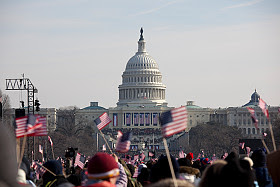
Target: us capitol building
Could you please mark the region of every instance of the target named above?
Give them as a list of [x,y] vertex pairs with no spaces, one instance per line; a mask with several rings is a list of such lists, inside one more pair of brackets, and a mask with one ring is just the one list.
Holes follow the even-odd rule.
[[[160,129],[159,118],[162,112],[172,109],[174,107],[168,107],[165,99],[166,87],[162,82],[162,75],[156,62],[146,51],[146,42],[143,35],[143,30],[141,27],[140,34],[140,38],[138,41],[138,51],[127,62],[125,70],[122,75],[122,84],[118,86],[119,92],[119,99],[116,107],[112,107],[106,109],[98,105],[98,102],[91,102],[89,107],[84,108],[78,111],[76,121],[77,124],[84,120],[89,124],[93,124],[93,120],[105,112],[107,112],[112,121],[109,125],[102,130],[113,148],[118,129],[123,132],[132,131],[133,135],[131,146],[131,150],[140,150],[144,149],[153,150],[160,150],[164,149],[162,142],[162,138]],[[246,107],[249,106],[256,109],[257,115],[260,120],[260,128],[262,133],[268,130],[268,122],[258,106],[258,102],[260,97],[256,91],[251,95],[251,100],[246,104],[240,107],[233,107],[213,109],[214,108],[204,108],[194,105],[194,101],[187,101],[186,106],[188,113],[188,127],[185,132],[179,133],[166,140],[169,145],[174,145],[174,140],[182,138],[188,139],[188,131],[193,127],[199,124],[204,124],[209,122],[213,122],[226,125],[238,127],[243,134],[249,138],[258,138],[257,131],[251,121],[250,114]],[[269,107],[270,114],[274,119],[279,117],[278,107]],[[101,148],[101,144],[105,144],[102,139],[97,137],[100,142],[98,147]],[[170,146],[170,148],[175,150],[179,147]]]
[[[98,105],[98,102],[90,102],[90,106],[78,110],[75,116],[75,125],[89,125],[96,126],[93,121],[106,111],[113,121],[102,130],[110,146],[114,148],[116,141],[117,130],[124,132],[133,131],[133,136],[131,142],[131,151],[139,151],[144,149],[149,150],[164,150],[159,121],[160,114],[174,107],[168,107],[165,99],[166,87],[162,82],[162,75],[156,62],[146,51],[146,42],[143,35],[143,30],[141,27],[140,34],[140,38],[138,41],[138,51],[128,61],[125,69],[122,75],[122,82],[119,86],[119,98],[116,107],[111,107],[107,109]],[[241,131],[245,138],[258,138],[258,132],[255,128],[248,111],[246,107],[251,107],[255,109],[259,123],[260,132],[268,131],[268,122],[258,105],[260,96],[256,90],[251,96],[251,100],[242,106],[222,108],[203,108],[195,105],[193,101],[187,101],[186,106],[188,113],[188,126],[186,130],[167,139],[170,150],[178,150],[179,139],[188,139],[188,131],[193,127],[197,125],[212,122],[224,125],[235,126]],[[40,115],[47,117],[48,130],[52,131],[56,129],[56,124],[59,124],[62,118],[60,120],[59,110],[52,108],[41,108]],[[275,106],[269,106],[269,114],[272,121],[280,117],[279,107]],[[105,143],[96,127],[95,136],[98,144],[99,151]],[[14,108],[10,113],[11,118],[15,118]]]

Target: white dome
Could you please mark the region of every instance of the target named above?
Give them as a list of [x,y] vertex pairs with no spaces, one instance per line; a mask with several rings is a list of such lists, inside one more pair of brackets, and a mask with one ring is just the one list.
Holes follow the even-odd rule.
[[126,66],[126,71],[128,70],[145,69],[158,69],[158,66],[156,62],[151,56],[146,53],[141,53],[143,54],[137,54],[130,58]]
[[143,31],[141,28],[141,33],[140,38],[138,42],[138,50],[134,56],[130,58],[123,73],[122,78],[122,83],[119,87],[119,100],[118,105],[137,105],[141,104],[141,106],[146,105],[162,105],[160,106],[167,105],[165,99],[165,91],[166,87],[162,83],[162,76],[159,70],[158,65],[154,59],[146,52],[145,43],[143,36]]

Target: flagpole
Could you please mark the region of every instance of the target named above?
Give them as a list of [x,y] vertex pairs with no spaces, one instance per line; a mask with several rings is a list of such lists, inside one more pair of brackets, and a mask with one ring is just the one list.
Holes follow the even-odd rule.
[[101,130],[99,130],[102,136],[105,141],[105,142],[109,149],[111,153],[112,155],[113,153],[111,149],[104,136],[104,135]]
[[170,155],[166,140],[164,137],[163,140],[167,156],[169,164],[170,169],[172,176],[174,184],[175,187],[178,187],[177,182],[174,171]]
[[268,117],[270,131],[271,132],[272,144],[273,142],[274,151],[276,151],[276,146],[273,132],[272,126],[269,118]]
[[52,150],[53,160],[55,159],[54,154],[53,146],[51,146]]
[[262,134],[259,128],[257,128],[257,134],[260,134],[261,140],[261,141],[263,145],[267,151],[267,153],[271,153],[270,152],[265,142]]
[[24,150],[26,142],[27,137],[26,134],[24,136],[23,143],[20,156],[20,159],[18,163],[18,168],[20,168],[20,164],[21,165],[24,153]]

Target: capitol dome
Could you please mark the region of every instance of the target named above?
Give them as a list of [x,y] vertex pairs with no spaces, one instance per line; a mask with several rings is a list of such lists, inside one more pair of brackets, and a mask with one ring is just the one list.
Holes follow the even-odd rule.
[[146,52],[145,41],[143,37],[143,30],[141,27],[140,34],[140,38],[138,42],[138,50],[134,56],[130,58],[127,64],[122,76],[122,83],[119,87],[119,101],[117,104],[118,106],[125,105],[139,105],[143,106],[148,105],[167,105],[165,98],[165,91],[166,87],[162,83],[162,75],[155,60]]

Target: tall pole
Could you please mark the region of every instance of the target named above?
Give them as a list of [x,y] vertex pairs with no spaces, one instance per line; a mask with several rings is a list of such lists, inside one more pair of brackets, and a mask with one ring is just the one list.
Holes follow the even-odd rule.
[[97,141],[96,139],[97,144],[97,148],[96,149],[98,153],[98,132],[97,134]]
[[153,134],[153,154],[154,152],[154,132]]

